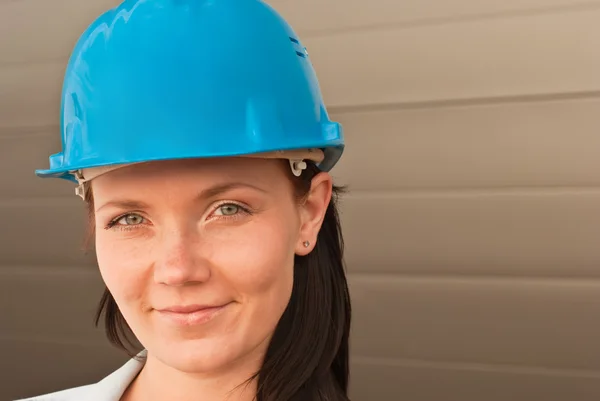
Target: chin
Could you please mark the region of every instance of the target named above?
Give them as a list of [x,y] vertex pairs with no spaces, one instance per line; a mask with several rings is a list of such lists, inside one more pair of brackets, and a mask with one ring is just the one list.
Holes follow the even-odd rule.
[[260,366],[261,358],[252,356],[259,354],[254,350],[248,349],[241,344],[235,342],[211,339],[199,339],[193,340],[189,339],[183,340],[184,339],[162,343],[159,347],[148,350],[153,356],[168,366],[174,369],[191,374],[199,374],[212,373],[227,369],[232,365],[242,360],[246,361],[256,371]]

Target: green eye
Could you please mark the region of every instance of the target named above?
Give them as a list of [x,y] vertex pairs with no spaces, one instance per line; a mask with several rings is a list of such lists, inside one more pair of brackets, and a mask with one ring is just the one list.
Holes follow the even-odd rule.
[[219,207],[220,214],[224,215],[225,216],[229,216],[237,214],[241,208],[237,205],[233,204],[227,204]]
[[138,215],[134,214],[130,214],[125,216],[120,219],[119,224],[126,225],[138,225],[143,223],[144,219],[144,218]]

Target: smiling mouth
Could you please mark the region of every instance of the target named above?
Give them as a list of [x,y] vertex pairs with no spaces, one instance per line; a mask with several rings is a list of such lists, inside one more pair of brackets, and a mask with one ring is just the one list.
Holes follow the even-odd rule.
[[192,326],[204,324],[210,321],[222,313],[231,303],[228,303],[223,305],[217,306],[194,305],[182,306],[174,306],[162,309],[155,309],[159,317],[167,322],[167,323],[179,326]]

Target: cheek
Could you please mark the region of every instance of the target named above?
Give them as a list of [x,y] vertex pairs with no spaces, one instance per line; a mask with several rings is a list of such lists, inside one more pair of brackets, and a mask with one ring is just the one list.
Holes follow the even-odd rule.
[[214,251],[211,260],[216,269],[243,300],[250,301],[254,299],[269,298],[280,296],[289,296],[292,287],[294,253],[297,234],[287,226],[281,223],[263,221],[255,224],[251,224],[247,227],[232,234],[230,241],[216,241],[213,246]]
[[100,272],[104,282],[121,309],[127,309],[127,303],[141,298],[144,292],[145,280],[148,273],[146,269],[140,268],[146,263],[141,256],[148,253],[140,252],[138,241],[116,240],[110,234],[102,230],[102,232],[96,232],[96,255]]

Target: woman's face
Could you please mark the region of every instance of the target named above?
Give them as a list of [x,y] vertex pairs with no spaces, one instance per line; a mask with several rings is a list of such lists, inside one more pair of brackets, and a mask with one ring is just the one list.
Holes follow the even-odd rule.
[[[95,214],[97,257],[102,277],[130,327],[151,356],[171,367],[188,372],[213,372],[239,360],[248,359],[259,364],[272,334],[289,301],[292,289],[294,255],[311,252],[331,194],[330,176],[321,174],[315,179],[308,200],[301,204],[296,197],[284,163],[276,160],[231,158],[217,159],[155,162],[124,167],[96,178],[92,184]],[[307,248],[303,241],[311,241]]]

